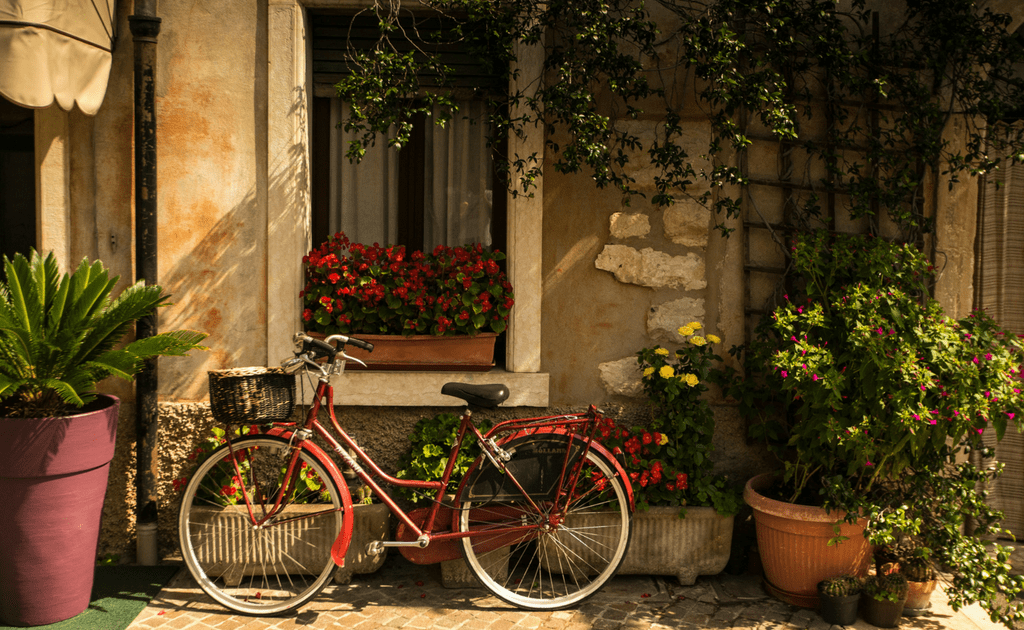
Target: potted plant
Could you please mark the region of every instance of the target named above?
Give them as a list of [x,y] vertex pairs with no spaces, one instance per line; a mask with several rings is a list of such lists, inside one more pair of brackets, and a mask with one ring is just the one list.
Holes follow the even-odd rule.
[[[730,390],[755,421],[751,432],[772,447],[783,463],[773,487],[771,479],[751,480],[745,496],[755,507],[759,536],[769,524],[762,524],[760,504],[773,499],[772,520],[787,511],[818,514],[820,538],[813,554],[773,553],[773,545],[758,545],[770,589],[782,579],[774,560],[797,559],[789,586],[774,591],[789,602],[812,606],[816,581],[838,573],[865,574],[873,545],[892,544],[904,536],[916,536],[931,556],[965,576],[952,584],[962,601],[979,601],[1005,623],[1019,613],[1013,597],[1024,588],[1024,580],[1008,575],[999,551],[987,558],[980,534],[998,530],[998,515],[985,506],[978,488],[992,474],[969,463],[964,453],[981,447],[980,436],[985,430],[1001,435],[1021,411],[1021,344],[979,312],[957,321],[946,316],[937,302],[926,298],[930,264],[913,246],[873,238],[815,232],[798,237],[791,256],[801,292],[788,296],[759,327],[757,338],[746,354],[747,381],[734,380]],[[852,544],[857,552],[844,553],[848,565],[823,568],[821,556],[839,556]],[[963,525],[968,517],[983,524],[978,536],[965,535]],[[1003,575],[999,583],[981,578],[986,573]],[[996,596],[998,589],[1009,595],[1010,604]]]
[[52,253],[44,257],[33,251],[29,259],[19,254],[3,261],[6,279],[0,282],[0,492],[13,503],[0,517],[0,593],[0,622],[18,625],[39,625],[64,620],[85,610],[90,598],[101,514],[118,421],[119,399],[96,393],[96,383],[110,375],[130,380],[142,369],[144,360],[163,355],[183,355],[197,347],[206,334],[189,331],[168,332],[118,346],[136,321],[167,303],[159,287],[138,283],[113,296],[118,277],[110,278],[100,262],[83,261],[72,275],[62,274]]
[[[308,331],[325,334],[354,334],[376,344],[372,355],[351,350],[352,354],[378,369],[440,369],[485,370],[491,368],[495,336],[505,330],[514,299],[512,287],[498,263],[506,257],[498,251],[487,251],[479,244],[456,247],[437,246],[429,255],[419,251],[407,252],[404,246],[385,247],[352,242],[340,231],[302,258],[306,268],[306,284],[300,295],[304,304],[303,317]],[[451,350],[453,342],[475,349]],[[419,356],[424,351],[435,352],[436,358]],[[474,351],[482,354],[465,358],[462,353]]]
[[856,620],[862,585],[860,577],[851,575],[844,575],[828,578],[818,583],[818,591],[820,599],[820,614],[825,621],[833,625],[852,625]]
[[897,627],[909,592],[906,578],[898,573],[881,575],[871,575],[865,579],[863,587],[863,595],[860,599],[860,613],[865,621],[878,627],[887,628]]
[[641,349],[637,357],[650,414],[650,420],[642,426],[623,427],[606,418],[597,437],[620,458],[633,486],[637,510],[633,518],[634,535],[625,559],[619,570],[620,574],[674,574],[682,584],[693,584],[699,575],[712,575],[721,572],[729,561],[734,517],[740,506],[740,493],[725,477],[713,473],[713,437],[715,425],[714,413],[704,395],[714,362],[720,359],[712,350],[721,340],[713,334],[703,334],[701,322],[692,322],[677,329],[685,341],[675,350],[657,346]]
[[927,557],[921,555],[910,558],[900,564],[899,572],[908,580],[908,597],[903,612],[903,616],[917,616],[925,613],[931,606],[931,596],[937,584],[936,573]]

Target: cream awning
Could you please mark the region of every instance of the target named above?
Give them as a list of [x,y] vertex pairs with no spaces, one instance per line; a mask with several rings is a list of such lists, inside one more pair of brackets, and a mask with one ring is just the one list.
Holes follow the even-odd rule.
[[102,103],[108,83],[114,36],[113,21],[115,0],[0,0],[0,95],[23,107],[42,108],[51,105],[55,99],[62,109],[70,110],[77,101],[80,111],[93,116]]

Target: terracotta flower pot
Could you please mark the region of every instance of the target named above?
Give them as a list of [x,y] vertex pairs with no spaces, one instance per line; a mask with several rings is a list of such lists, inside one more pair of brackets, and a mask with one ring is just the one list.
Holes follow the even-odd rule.
[[909,593],[903,612],[903,616],[918,616],[926,613],[931,606],[931,596],[938,582],[935,579],[923,582],[908,581]]
[[783,601],[797,606],[816,608],[819,604],[817,584],[828,577],[847,574],[862,576],[866,575],[872,556],[872,547],[863,535],[866,519],[859,519],[856,524],[840,523],[840,534],[849,539],[838,545],[828,547],[828,541],[836,536],[833,525],[842,519],[843,514],[836,512],[829,514],[822,508],[788,503],[771,499],[759,493],[773,484],[774,476],[767,474],[755,477],[748,481],[744,491],[744,499],[754,510],[759,553],[764,573],[766,590]]
[[[366,369],[379,370],[445,371],[488,371],[494,366],[493,356],[497,333],[479,333],[474,336],[463,335],[443,336],[421,335],[406,336],[398,335],[375,335],[354,333],[354,337],[374,344],[374,351],[370,353],[350,345],[345,349],[349,355],[366,363],[368,367],[364,368],[355,362],[348,362],[345,369],[360,370]],[[324,339],[323,333],[309,332],[310,336]]]
[[111,396],[99,396],[91,411],[67,417],[38,419],[0,418],[0,494],[7,502],[7,508],[0,511],[0,623],[19,626],[45,625],[70,618],[86,610],[91,596],[100,524],[110,462],[113,456],[120,400]]

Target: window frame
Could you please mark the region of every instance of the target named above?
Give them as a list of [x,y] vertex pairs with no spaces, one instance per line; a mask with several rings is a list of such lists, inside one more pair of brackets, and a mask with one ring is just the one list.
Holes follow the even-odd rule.
[[[298,296],[304,282],[299,261],[311,246],[311,111],[313,99],[308,9],[350,10],[373,6],[365,0],[271,0],[268,9],[267,31],[268,61],[267,92],[267,172],[266,176],[267,304],[266,344],[269,361],[291,353],[291,334],[301,326],[301,301]],[[336,391],[336,404],[376,406],[459,406],[462,401],[439,394],[442,383],[453,381],[477,383],[504,382],[512,393],[505,405],[547,407],[549,375],[540,371],[542,272],[543,183],[539,181],[532,195],[506,195],[508,275],[515,288],[516,302],[509,323],[505,365],[488,372],[354,372],[344,375],[344,385]],[[543,52],[536,46],[520,50],[520,68],[511,90],[523,90],[541,76]],[[510,138],[508,152],[509,158],[533,156],[542,162],[544,153],[543,128],[535,128],[523,138]],[[393,399],[387,393],[401,390],[402,396]]]

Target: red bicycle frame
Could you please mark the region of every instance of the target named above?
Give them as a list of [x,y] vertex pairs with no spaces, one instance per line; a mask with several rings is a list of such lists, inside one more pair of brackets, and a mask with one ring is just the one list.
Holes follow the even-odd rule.
[[[631,510],[633,506],[632,490],[624,470],[613,455],[593,440],[598,424],[599,412],[593,405],[584,413],[502,421],[483,435],[472,421],[472,415],[468,408],[462,414],[456,441],[449,455],[441,481],[427,481],[399,479],[383,471],[346,432],[334,415],[333,390],[327,378],[321,378],[317,387],[314,400],[301,428],[296,428],[295,423],[275,423],[269,434],[289,439],[295,449],[287,466],[285,479],[272,508],[264,517],[257,519],[248,495],[244,499],[254,524],[261,525],[282,510],[298,476],[297,466],[300,448],[323,453],[314,442],[307,441],[315,431],[376,495],[401,522],[400,530],[409,541],[392,543],[387,546],[404,546],[425,548],[434,542],[451,542],[468,537],[496,535],[486,531],[457,532],[454,512],[450,522],[442,527],[436,527],[446,489],[464,440],[469,433],[480,443],[485,453],[494,456],[495,436],[504,435],[506,440],[536,434],[552,434],[569,436],[554,503],[572,498],[562,496],[567,474],[569,488],[574,486],[588,452],[592,448],[612,462],[625,482]],[[396,486],[437,492],[431,508],[415,511],[416,518],[404,511],[360,464],[360,459],[375,476]],[[332,554],[337,562],[344,558],[348,542],[345,530],[351,528],[350,524],[340,533]],[[540,510],[513,474],[509,478],[531,508]],[[515,528],[503,528],[501,536],[538,529],[541,525],[533,524]],[[574,441],[582,443],[583,451],[573,467],[568,466]],[[320,458],[331,462],[328,468],[338,485],[345,486],[340,473],[330,458]],[[340,440],[318,420],[321,407],[326,407],[330,425]],[[343,491],[343,509],[350,509],[351,503],[346,487]],[[304,515],[276,522],[282,523],[311,517]],[[237,474],[241,474],[236,460],[234,464]],[[450,555],[442,552],[440,558]]]

